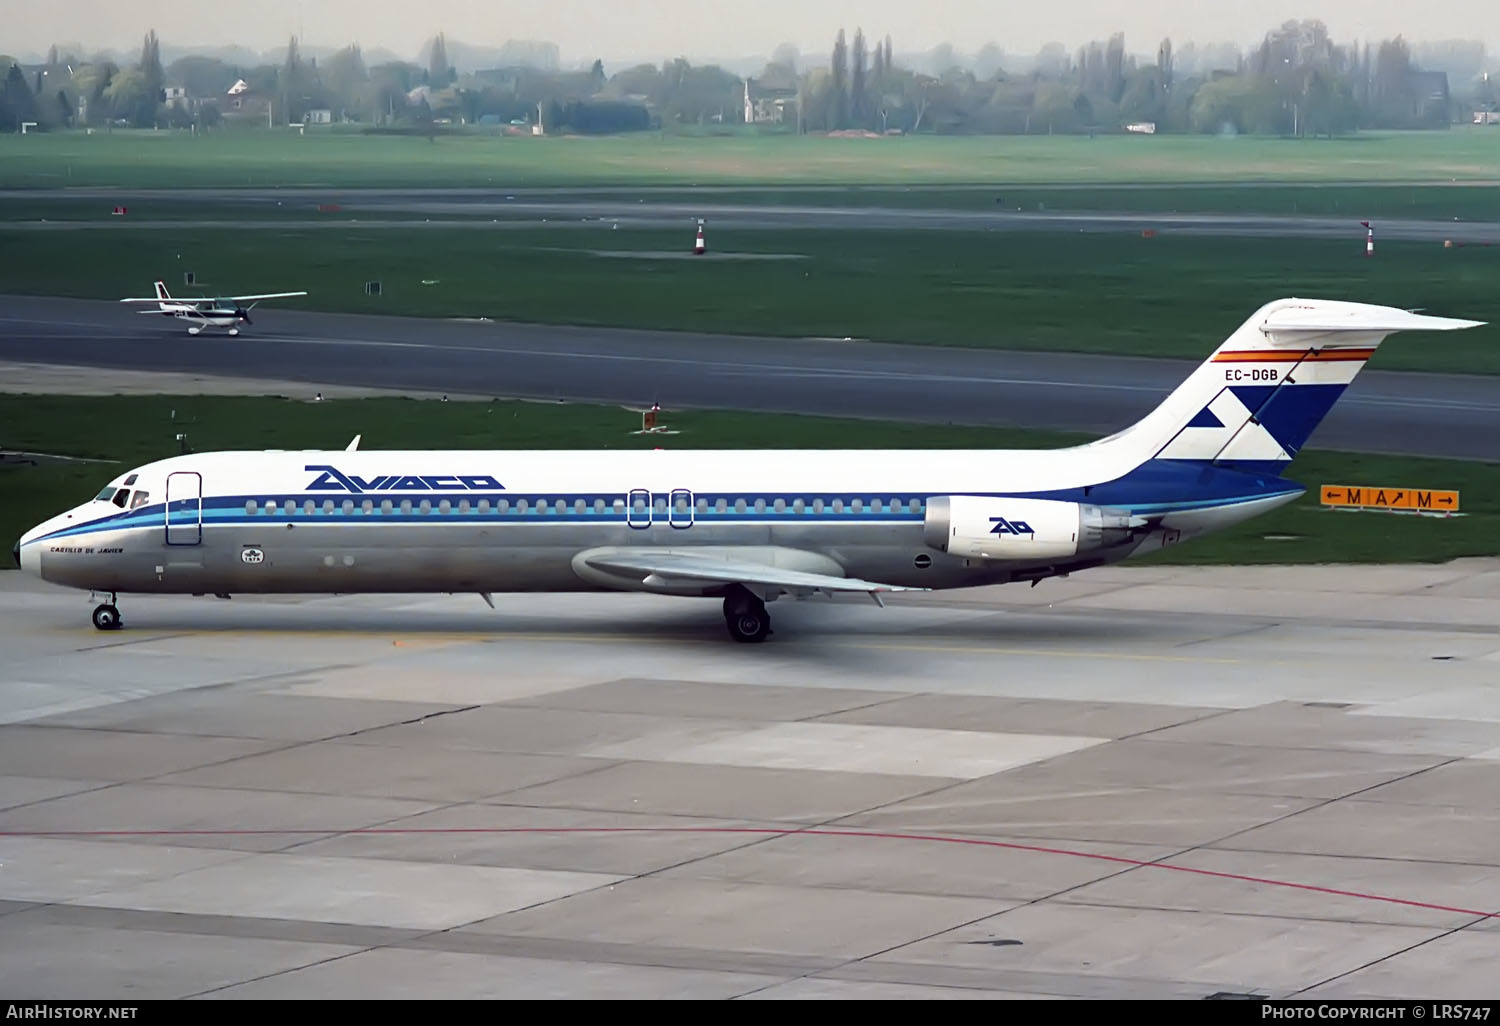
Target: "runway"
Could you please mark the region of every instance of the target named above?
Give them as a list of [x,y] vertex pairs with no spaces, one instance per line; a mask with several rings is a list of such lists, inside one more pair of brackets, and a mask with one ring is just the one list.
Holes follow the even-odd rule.
[[883,610],[867,602],[773,603],[774,637],[761,647],[729,642],[715,603],[647,596],[497,596],[494,611],[475,597],[124,598],[125,631],[94,632],[86,596],[0,572],[0,992],[14,999],[573,997],[758,999],[827,998],[1489,998],[1500,950],[1500,598],[1500,560],[1425,568],[1108,568],[1036,587],[894,597]]
[[[643,408],[657,401],[666,409],[718,408],[919,422],[1041,428],[1108,435],[1148,413],[1197,366],[1197,362],[1076,354],[1025,353],[847,341],[735,337],[649,331],[347,315],[275,309],[257,310],[251,333],[233,339],[220,335],[193,337],[104,301],[27,297],[0,298],[0,361],[306,382],[310,390],[332,386],[624,404]],[[1495,460],[1494,426],[1500,413],[1500,377],[1419,374],[1367,370],[1361,374],[1309,441],[1313,447],[1485,460]],[[1220,339],[1205,335],[1205,359]]]
[[[240,231],[333,228],[344,230],[402,228],[499,230],[545,226],[549,228],[598,227],[601,222],[629,228],[678,228],[705,217],[716,230],[846,229],[1076,232],[1085,234],[1152,231],[1188,236],[1358,239],[1363,216],[1153,211],[1046,211],[1029,196],[1038,186],[962,187],[967,191],[994,195],[993,209],[890,206],[887,196],[904,191],[898,186],[860,188],[649,186],[474,188],[355,188],[296,186],[268,188],[0,190],[0,200],[33,202],[98,200],[101,206],[98,220],[28,219],[0,223],[5,230],[50,231],[106,228],[119,230],[204,228]],[[1380,217],[1380,238],[1392,241],[1458,242],[1468,245],[1500,245],[1500,222]],[[851,198],[870,191],[885,201],[876,205],[730,202],[737,195],[834,192]],[[181,217],[106,217],[105,201],[112,205],[148,204],[156,211],[177,207]],[[237,207],[270,215],[255,217],[203,216],[204,206]],[[1137,186],[1125,192],[1161,191],[1161,186]],[[920,187],[914,193],[953,191]]]

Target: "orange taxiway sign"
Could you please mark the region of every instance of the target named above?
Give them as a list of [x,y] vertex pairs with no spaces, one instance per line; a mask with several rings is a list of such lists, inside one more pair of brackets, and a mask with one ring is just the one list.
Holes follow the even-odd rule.
[[1349,508],[1403,510],[1446,513],[1456,512],[1460,505],[1458,491],[1387,487],[1332,485],[1322,485],[1321,499],[1323,506]]

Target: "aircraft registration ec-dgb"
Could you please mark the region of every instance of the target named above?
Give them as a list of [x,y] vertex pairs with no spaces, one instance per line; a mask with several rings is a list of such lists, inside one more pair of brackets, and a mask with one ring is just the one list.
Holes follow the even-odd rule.
[[[241,321],[248,326],[252,323],[249,314],[257,302],[271,299],[306,296],[307,292],[303,291],[237,296],[182,298],[171,297],[163,281],[155,281],[154,285],[155,297],[130,298],[120,299],[121,303],[157,304],[158,309],[137,311],[144,314],[164,316],[187,321],[189,334],[196,336],[206,327],[225,328],[230,336],[238,335]],[[249,307],[241,306],[248,301]]]
[[1366,304],[1284,299],[1259,309],[1151,413],[1121,432],[1085,445],[1054,450],[802,451],[363,451],[354,442],[344,451],[230,451],[174,456],[121,474],[90,501],[40,524],[21,538],[14,552],[21,568],[51,582],[112,595],[92,613],[98,629],[119,629],[118,593],[479,593],[613,590],[721,598],[729,634],[738,641],[759,642],[769,633],[768,600],[825,593],[933,590],[1038,580],[1102,565],[1228,527],[1292,501],[1306,490],[1281,475],[1350,382],[1391,332],[1463,329],[1481,324]]

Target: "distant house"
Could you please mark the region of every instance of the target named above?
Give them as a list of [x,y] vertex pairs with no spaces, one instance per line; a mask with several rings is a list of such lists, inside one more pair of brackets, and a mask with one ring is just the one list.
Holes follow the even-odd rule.
[[302,119],[304,124],[331,124],[333,119],[331,109],[315,109],[305,112]]
[[1472,124],[1479,124],[1500,125],[1500,111],[1472,111]]
[[251,88],[245,80],[239,78],[226,93],[226,116],[235,116],[245,118],[263,118],[269,116],[272,99],[270,93],[261,93]]
[[168,86],[163,89],[163,103],[167,112],[176,119],[184,117],[197,118],[206,106],[215,107],[216,101],[191,95],[188,89],[182,86]]
[[765,123],[787,123],[789,113],[795,118],[798,93],[795,88],[766,87],[752,78],[746,78],[744,84],[744,120],[746,124]]
[[1155,122],[1135,122],[1125,125],[1126,132],[1144,134],[1153,134],[1157,131]]

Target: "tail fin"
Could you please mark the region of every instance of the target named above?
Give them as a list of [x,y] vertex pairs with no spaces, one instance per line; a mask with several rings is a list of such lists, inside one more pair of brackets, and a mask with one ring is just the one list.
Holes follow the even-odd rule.
[[[154,282],[155,294],[158,300],[167,301],[171,299],[163,280]],[[169,309],[164,301],[161,305],[161,309],[166,310]]]
[[1479,326],[1480,322],[1420,315],[1393,307],[1321,300],[1283,299],[1269,303],[1249,318],[1155,410],[1135,425],[1095,444],[1117,450],[1131,469],[1153,458],[1281,474],[1387,335],[1402,331],[1453,330]]

